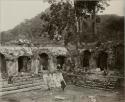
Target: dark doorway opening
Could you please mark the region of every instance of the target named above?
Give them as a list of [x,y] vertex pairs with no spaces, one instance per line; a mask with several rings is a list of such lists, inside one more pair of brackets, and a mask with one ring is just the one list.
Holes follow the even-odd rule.
[[82,60],[83,58],[82,62],[82,66],[85,67],[89,67],[89,61],[91,56],[91,52],[88,50],[86,50],[84,51],[82,57],[83,55]]
[[7,73],[6,64],[6,60],[4,55],[0,53],[0,69],[1,73]]
[[57,56],[57,69],[63,69],[63,66],[65,62],[65,56]]
[[40,57],[40,63],[42,64],[43,68],[43,70],[48,70],[48,60],[49,58],[47,54],[45,53],[43,53],[39,55]]
[[31,58],[27,56],[20,56],[18,59],[18,72],[28,72],[30,69],[31,62]]
[[107,64],[108,54],[104,51],[100,51],[99,55],[98,56],[97,64],[98,68],[102,69],[100,70],[102,71],[103,70],[107,70]]
[[115,49],[115,68],[117,68],[120,72],[124,73],[124,45],[120,44],[116,46]]

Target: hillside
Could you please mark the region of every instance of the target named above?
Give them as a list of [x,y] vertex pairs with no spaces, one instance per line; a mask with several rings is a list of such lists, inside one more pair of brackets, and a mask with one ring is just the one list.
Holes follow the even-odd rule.
[[[23,39],[27,39],[33,41],[31,42],[39,43],[44,45],[49,43],[53,43],[57,44],[57,42],[54,42],[49,39],[48,36],[47,32],[44,29],[45,23],[46,23],[45,21],[40,19],[41,15],[45,12],[41,12],[43,13],[39,14],[33,18],[31,19],[27,19],[23,22],[12,29],[7,31],[1,32],[2,43],[3,42],[8,42],[14,40]],[[101,20],[101,22],[97,25],[97,29],[98,35],[97,35],[100,39],[102,41],[110,40],[115,41],[123,40],[124,36],[124,17],[113,15],[103,15],[99,16]],[[82,35],[81,35],[83,41],[85,40],[83,39],[87,39]],[[46,10],[45,13],[49,13],[49,10]],[[92,38],[91,39],[92,41]]]

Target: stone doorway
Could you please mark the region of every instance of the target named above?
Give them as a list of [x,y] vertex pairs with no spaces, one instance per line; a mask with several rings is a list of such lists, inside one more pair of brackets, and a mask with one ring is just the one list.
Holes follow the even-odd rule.
[[57,69],[63,69],[63,66],[65,62],[65,56],[58,56],[56,57],[57,59]]
[[97,63],[98,68],[102,69],[101,70],[101,71],[106,70],[107,70],[107,67],[108,55],[105,51],[100,51],[98,56]]
[[7,73],[6,60],[4,55],[0,53],[0,72],[3,73]]
[[31,68],[31,58],[27,56],[20,56],[18,59],[18,72],[29,72]]
[[89,50],[85,50],[83,53],[82,58],[82,66],[85,67],[89,67],[89,61],[91,56],[91,52]]
[[115,68],[117,68],[122,74],[124,71],[124,45],[120,44],[116,46],[115,49],[114,53],[115,57]]
[[39,55],[40,57],[40,63],[42,67],[42,70],[48,70],[48,66],[49,62],[48,63],[49,56],[45,53],[43,53]]

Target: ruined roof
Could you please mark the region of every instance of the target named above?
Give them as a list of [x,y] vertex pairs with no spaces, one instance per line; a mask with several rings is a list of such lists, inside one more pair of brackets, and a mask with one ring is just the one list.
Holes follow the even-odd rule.
[[116,42],[109,41],[102,43],[100,41],[100,45],[98,42],[92,43],[90,43],[84,44],[84,47],[80,49],[79,50],[80,53],[82,53],[86,50],[89,50],[91,52],[97,52],[104,51],[108,53],[111,53],[114,49],[114,47],[117,47],[121,45],[122,46],[124,46],[124,43],[122,42]]
[[46,53],[46,51],[47,51],[53,55],[58,55],[56,56],[61,55],[66,55],[68,52],[66,48],[64,47],[40,47],[39,50],[42,54],[43,52]]
[[4,55],[5,55],[5,57],[10,59],[11,57],[11,59],[16,58],[20,56],[30,56],[36,53],[40,54],[41,53],[45,53],[53,55],[58,55],[56,56],[61,55],[66,55],[68,51],[67,50],[65,47],[10,47],[6,46],[8,47],[4,46],[1,46],[0,49],[0,53]]
[[6,46],[8,47],[4,46],[5,47],[1,46],[0,49],[0,53],[4,55],[5,55],[6,58],[11,59],[21,56],[27,56],[32,55],[32,51],[31,48],[27,47],[10,47]]

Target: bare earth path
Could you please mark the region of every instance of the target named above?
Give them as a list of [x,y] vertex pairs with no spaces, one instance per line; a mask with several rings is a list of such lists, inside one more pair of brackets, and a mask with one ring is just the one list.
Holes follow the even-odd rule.
[[[60,89],[55,89],[50,91],[36,90],[31,91],[27,92],[23,92],[9,95],[3,96],[0,98],[0,102],[125,102],[125,98],[123,94],[124,93],[118,92],[111,92],[99,90],[83,88],[74,86],[67,86],[67,87],[64,92]],[[95,97],[94,98],[94,99],[91,98]]]

